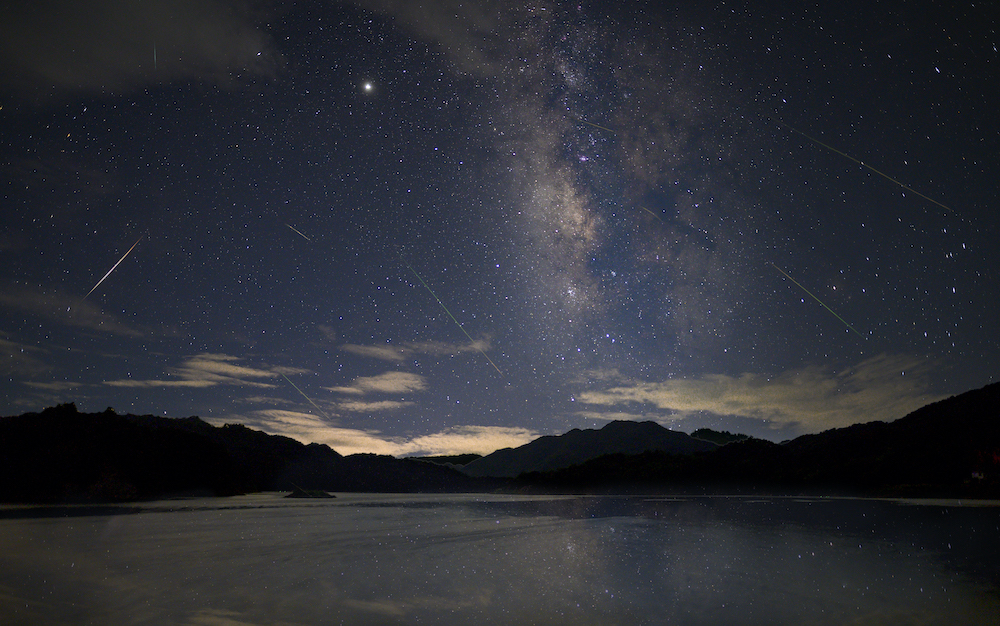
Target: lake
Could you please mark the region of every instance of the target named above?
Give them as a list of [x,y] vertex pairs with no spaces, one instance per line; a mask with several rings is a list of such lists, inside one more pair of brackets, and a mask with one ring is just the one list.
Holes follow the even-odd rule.
[[290,500],[276,493],[240,497],[170,500],[133,505],[40,507],[0,506],[0,623],[9,624],[185,624],[208,626],[283,624],[568,624],[1000,624],[1000,507],[997,503],[811,498],[694,497],[563,497],[559,496],[338,494],[334,500]]

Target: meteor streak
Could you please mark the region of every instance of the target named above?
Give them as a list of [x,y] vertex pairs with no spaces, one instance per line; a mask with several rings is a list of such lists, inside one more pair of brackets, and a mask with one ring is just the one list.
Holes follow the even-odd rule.
[[862,334],[858,332],[858,331],[818,298],[775,264],[771,263],[774,268],[814,299],[852,331],[859,335],[860,337],[865,338]]
[[[408,264],[401,255],[400,258],[403,262],[417,278],[420,283],[428,290],[441,307],[469,340],[474,347],[476,346],[475,342],[444,304],[436,295],[409,263]],[[475,347],[494,368],[499,373],[503,376],[502,372],[483,350]]]
[[286,223],[286,227],[287,226],[296,233],[303,237],[304,238],[309,241],[313,241],[309,237],[305,235],[300,231],[294,227],[289,224]]
[[95,285],[86,295],[82,300],[85,300],[97,289],[129,254],[136,246],[142,238],[142,235],[133,245],[105,275]]
[[640,205],[639,208],[640,208],[648,213],[652,215],[661,221],[664,221],[661,215],[659,215],[656,213],[645,207]]
[[920,197],[953,213],[956,212],[949,207],[917,191],[897,180],[871,166],[839,150],[779,121],[778,123],[788,129],[808,139],[813,142],[834,152],[866,168],[899,186],[904,189],[915,194]]
[[580,122],[614,134],[616,134],[615,130],[602,126],[598,125],[574,116],[575,119]]
[[329,418],[323,410],[314,402],[298,387],[285,375],[281,374],[284,379],[299,393],[311,404],[316,408],[323,417]]

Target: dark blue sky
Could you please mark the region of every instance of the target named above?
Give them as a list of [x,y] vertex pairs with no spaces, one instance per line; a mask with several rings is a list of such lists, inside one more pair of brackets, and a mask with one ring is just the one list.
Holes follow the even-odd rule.
[[873,419],[895,419],[925,403],[997,380],[998,240],[998,9],[959,2],[823,3],[789,10],[781,3],[488,3],[367,1],[283,3],[166,2],[16,3],[0,28],[0,202],[0,414],[14,414],[72,400],[83,410],[201,416],[329,444],[340,452],[423,453],[481,452],[613,419],[650,419],[687,431],[706,426],[777,439]]

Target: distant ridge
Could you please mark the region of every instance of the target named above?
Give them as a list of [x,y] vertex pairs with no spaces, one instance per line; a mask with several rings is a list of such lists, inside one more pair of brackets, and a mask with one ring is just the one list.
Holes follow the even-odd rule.
[[925,406],[893,422],[875,421],[803,436],[782,444],[755,439],[729,443],[708,454],[682,457],[656,451],[633,455],[606,455],[572,467],[520,476],[520,488],[548,492],[690,492],[817,493],[895,497],[1000,498],[1000,382]]
[[717,431],[706,428],[700,428],[691,433],[692,438],[709,441],[721,446],[729,443],[751,439],[748,435],[736,433],[731,433],[727,431]]
[[526,472],[545,472],[576,465],[607,454],[635,454],[651,451],[686,455],[714,450],[718,445],[712,442],[695,439],[685,433],[669,430],[654,422],[612,421],[599,430],[591,429],[582,430],[574,429],[562,435],[541,437],[517,448],[505,448],[466,464],[462,469],[467,475],[478,477],[501,477],[512,478]]
[[481,458],[482,455],[474,453],[464,453],[466,454],[448,455],[420,456],[404,457],[416,460],[433,463],[456,466],[457,467],[465,465],[474,460]]

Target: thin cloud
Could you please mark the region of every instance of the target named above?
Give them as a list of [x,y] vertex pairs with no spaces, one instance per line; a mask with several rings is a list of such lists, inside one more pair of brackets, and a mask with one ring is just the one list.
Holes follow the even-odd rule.
[[415,437],[409,441],[403,454],[438,455],[451,455],[469,453],[475,453],[485,455],[502,448],[519,447],[537,438],[539,433],[523,427],[507,427],[473,426],[469,425],[450,428],[433,434]]
[[72,0],[40,0],[7,6],[0,27],[0,74],[6,83],[24,92],[117,91],[157,82],[192,79],[228,83],[233,75],[273,76],[282,65],[269,35],[256,24],[263,16],[255,13],[254,3],[219,0],[99,0],[91,2],[76,2]]
[[327,427],[321,431],[311,433],[310,437],[315,437],[314,441],[327,445],[342,455],[358,454],[363,453],[397,456],[401,444],[392,439],[383,438],[377,431],[369,431],[356,429]]
[[189,357],[177,367],[168,369],[167,374],[170,378],[141,380],[133,379],[123,379],[104,381],[105,385],[116,387],[155,388],[179,387],[184,388],[205,388],[220,385],[227,385],[264,388],[275,388],[276,384],[262,381],[278,378],[283,375],[307,372],[300,369],[279,367],[264,369],[245,366],[238,363],[241,359],[235,356],[220,354],[206,353]]
[[387,437],[377,430],[366,430],[341,427],[313,414],[277,409],[267,409],[253,412],[248,415],[233,415],[217,418],[205,418],[218,426],[235,421],[271,434],[286,436],[305,443],[319,443],[327,445],[343,455],[369,453],[397,456],[412,455],[448,455],[466,453],[488,454],[500,448],[520,446],[536,438],[539,434],[526,428],[512,427],[470,426],[457,426],[434,433],[409,437]]
[[426,379],[418,374],[403,372],[386,372],[380,375],[369,377],[360,377],[354,380],[350,386],[329,387],[323,388],[333,392],[360,395],[375,392],[401,394],[416,391],[422,391],[426,389]]
[[248,404],[298,404],[297,399],[295,401],[277,397],[267,396],[259,395],[261,396],[250,396],[233,399],[237,402]]
[[662,415],[652,415],[645,413],[637,413],[621,411],[578,411],[573,414],[588,419],[598,421],[662,421]]
[[[332,427],[324,419],[310,413],[295,411],[275,409],[253,411],[255,417],[240,419],[243,423],[250,422],[247,425],[270,431],[274,434],[283,434],[292,436],[288,433],[311,432],[317,429]],[[310,439],[305,442],[312,442],[317,440]],[[275,430],[284,432],[273,432]]]
[[19,312],[42,318],[54,323],[122,336],[141,337],[148,335],[149,331],[138,326],[127,324],[100,309],[97,305],[89,301],[82,301],[79,296],[72,296],[59,291],[34,289],[9,284],[0,289],[0,309]]
[[328,325],[322,324],[318,324],[317,328],[325,340],[332,341],[337,341],[339,335],[334,327]]
[[344,351],[364,357],[396,362],[401,362],[405,360],[410,352],[405,348],[396,346],[384,345],[369,346],[352,344],[344,344],[340,349]]
[[372,402],[356,401],[339,402],[336,406],[339,410],[353,412],[375,412],[400,409],[405,407],[414,405],[416,403],[409,401],[376,401]]
[[233,363],[240,360],[238,357],[222,354],[206,353],[189,358],[179,369],[175,370],[179,375],[189,372],[193,374],[212,378],[216,380],[225,381],[236,379],[241,380],[248,378],[272,378],[278,376],[281,372],[243,366]]
[[765,420],[775,429],[791,426],[804,433],[878,420],[887,421],[899,418],[914,410],[944,397],[928,392],[932,370],[928,361],[909,356],[882,354],[839,372],[817,367],[808,367],[773,375],[746,373],[739,376],[709,375],[694,379],[683,379],[654,382],[636,382],[583,392],[576,397],[585,404],[610,407],[615,414],[635,413],[635,405],[645,405],[672,413],[671,417],[680,419],[703,413]]
[[340,347],[341,350],[369,358],[373,358],[395,362],[402,362],[418,355],[447,356],[473,352],[487,352],[491,347],[491,341],[487,338],[463,344],[433,341],[423,342],[408,342],[396,345],[392,344],[363,345],[355,344],[346,344]]
[[45,391],[49,391],[60,392],[72,390],[82,386],[82,384],[77,382],[61,381],[55,382],[25,382],[24,384],[29,387]]
[[275,435],[286,436],[304,443],[318,443],[328,445],[340,454],[371,453],[392,455],[400,446],[399,441],[382,437],[378,431],[342,428],[314,414],[278,409],[267,409],[252,412],[248,415],[233,415],[222,418],[207,418],[212,423],[218,425],[235,421],[250,427]]
[[418,3],[406,0],[355,0],[357,4],[367,9],[391,15],[421,38],[440,43],[459,68],[463,71],[478,75],[492,75],[499,72],[507,60],[502,51],[509,50],[509,32],[513,25],[512,17],[518,13],[511,5],[487,1],[473,2],[464,2],[460,0],[442,0],[430,3]]
[[113,387],[132,388],[205,388],[215,386],[217,382],[201,380],[144,380],[122,379],[103,381],[104,385]]
[[0,374],[13,377],[29,377],[38,376],[49,372],[52,368],[42,358],[49,353],[41,348],[0,338]]
[[602,369],[585,370],[578,376],[574,382],[590,384],[600,381],[621,381],[627,378],[622,374],[618,368],[608,368]]

